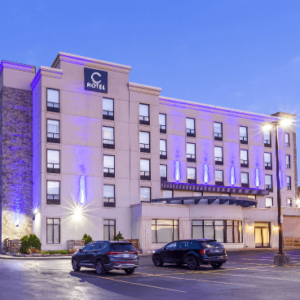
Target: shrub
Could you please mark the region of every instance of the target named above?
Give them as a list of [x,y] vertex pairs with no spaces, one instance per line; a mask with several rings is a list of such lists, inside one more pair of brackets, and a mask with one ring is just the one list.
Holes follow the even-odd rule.
[[69,254],[73,254],[77,252],[77,249],[69,249],[68,252]]
[[26,251],[28,254],[32,254],[41,253],[41,250],[39,250],[33,247],[29,247]]
[[21,239],[21,245],[20,252],[26,254],[28,248],[32,247],[38,250],[41,250],[41,243],[38,237],[34,234],[30,234],[30,235],[23,236]]
[[91,242],[93,241],[91,236],[86,234],[84,234],[83,239],[85,241],[85,245],[86,245]]
[[68,254],[70,253],[66,250],[51,250],[47,251],[43,251],[43,254]]
[[115,239],[117,241],[119,241],[120,239],[124,239],[124,238],[120,232],[120,230]]

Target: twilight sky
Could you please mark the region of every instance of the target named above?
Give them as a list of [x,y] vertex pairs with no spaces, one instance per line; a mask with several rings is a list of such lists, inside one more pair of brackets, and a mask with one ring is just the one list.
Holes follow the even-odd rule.
[[[190,1],[166,0],[120,1],[108,0],[74,1],[55,0],[1,1],[0,36],[0,59],[8,60],[28,64],[50,66],[58,52],[61,51],[132,66],[129,81],[163,88],[161,95],[182,99],[255,112],[269,114],[279,111],[300,114],[300,0],[283,1],[275,0],[198,0]],[[298,166],[300,166],[300,143],[298,143]],[[297,126],[297,134],[300,141],[300,126]]]

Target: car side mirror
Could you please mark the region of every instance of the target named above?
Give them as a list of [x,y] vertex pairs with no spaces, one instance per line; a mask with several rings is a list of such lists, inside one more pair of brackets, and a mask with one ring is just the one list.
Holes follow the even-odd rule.
[[82,253],[83,253],[83,249],[79,249],[79,252]]

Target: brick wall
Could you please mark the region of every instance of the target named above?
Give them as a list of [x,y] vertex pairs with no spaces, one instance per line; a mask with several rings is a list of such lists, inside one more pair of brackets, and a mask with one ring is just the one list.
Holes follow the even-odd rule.
[[[6,238],[13,239],[18,239],[24,235],[32,232],[32,137],[32,91],[6,87],[3,87],[0,96],[1,105],[0,124],[0,136],[1,149],[0,158],[1,180],[0,184],[2,211],[2,241]],[[19,227],[15,226],[19,221]]]

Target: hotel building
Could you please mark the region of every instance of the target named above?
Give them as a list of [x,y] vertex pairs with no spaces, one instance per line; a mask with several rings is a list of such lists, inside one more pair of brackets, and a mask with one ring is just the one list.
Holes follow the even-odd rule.
[[[120,230],[125,239],[139,239],[140,249],[146,254],[172,240],[195,238],[214,238],[225,244],[226,248],[278,247],[275,128],[263,133],[261,126],[287,117],[294,119],[295,115],[280,112],[272,115],[259,114],[160,96],[160,88],[129,82],[131,67],[60,52],[55,59],[51,67],[41,67],[36,71],[35,67],[2,60],[0,67],[1,139],[1,239],[20,239],[23,235],[34,232],[41,240],[43,250],[67,249],[67,240],[79,240],[87,232],[94,240],[113,239]],[[281,193],[283,212],[284,236],[299,236],[300,216],[297,199],[296,133],[293,125],[288,128],[279,128],[279,152]]]

